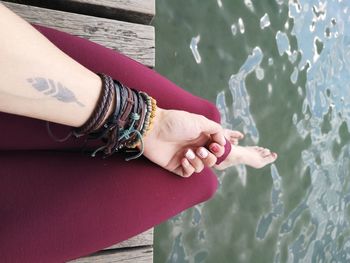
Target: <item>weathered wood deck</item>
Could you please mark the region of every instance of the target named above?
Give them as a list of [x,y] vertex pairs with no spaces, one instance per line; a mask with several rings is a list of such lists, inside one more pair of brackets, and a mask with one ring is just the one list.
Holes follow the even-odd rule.
[[[148,25],[155,14],[155,0],[58,0],[52,1],[30,0],[6,0],[1,2],[16,13],[31,23],[39,24],[61,30],[75,35],[80,36],[118,51],[132,58],[149,67],[154,67],[155,63],[155,37],[154,28]],[[75,263],[88,262],[96,262],[103,263],[108,262],[153,263],[153,228],[144,233],[125,241],[88,256],[77,259],[69,262]]]
[[153,263],[153,229],[151,229],[137,236],[125,241],[95,253],[87,257],[83,257],[69,262],[70,263],[114,263],[118,262],[135,263]]

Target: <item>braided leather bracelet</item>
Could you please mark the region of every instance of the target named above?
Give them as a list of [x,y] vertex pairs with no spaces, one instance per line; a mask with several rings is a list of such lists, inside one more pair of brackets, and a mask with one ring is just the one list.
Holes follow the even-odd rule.
[[88,134],[94,131],[100,125],[102,121],[106,116],[109,108],[113,99],[114,95],[113,79],[105,74],[98,74],[102,81],[103,86],[101,94],[96,107],[93,112],[89,119],[85,123],[85,124],[78,128],[73,131],[73,135],[76,137],[80,137],[84,135]]
[[[96,139],[102,139],[105,143],[104,145],[95,150],[92,154],[94,157],[99,151],[103,151],[103,156],[106,157],[118,151],[129,148],[134,148],[139,145],[141,145],[141,151],[134,156],[125,159],[128,160],[135,159],[143,154],[143,142],[142,138],[151,127],[152,119],[154,118],[156,109],[156,104],[155,100],[143,92],[139,92],[129,88],[117,81],[113,81],[115,99],[115,103],[113,113],[97,131],[91,133],[90,136]],[[106,85],[109,83],[111,78],[107,76],[109,81],[105,80]],[[109,88],[104,85],[104,90]],[[104,107],[103,105],[99,105],[96,107]],[[103,104],[102,99],[100,104]]]
[[[143,154],[143,138],[151,128],[156,110],[156,101],[144,92],[139,92],[133,89],[127,87],[118,81],[114,81],[111,77],[105,74],[98,74],[102,81],[102,90],[96,106],[88,120],[80,127],[74,129],[66,138],[58,139],[53,135],[48,125],[48,131],[50,136],[55,140],[61,142],[68,139],[72,134],[76,137],[86,136],[90,140],[101,140],[104,144],[92,152],[91,156],[95,157],[98,152],[103,152],[103,157],[107,157],[118,151],[135,147],[141,145],[141,150],[134,156],[126,158],[127,161],[137,158]],[[106,118],[111,106],[112,108],[112,114]],[[112,105],[113,98],[115,98],[115,104]]]

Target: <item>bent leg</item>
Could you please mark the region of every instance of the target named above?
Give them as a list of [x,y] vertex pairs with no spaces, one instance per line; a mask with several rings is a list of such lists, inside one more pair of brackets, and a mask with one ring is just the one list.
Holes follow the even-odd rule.
[[[187,179],[180,178],[142,158],[131,162],[126,162],[117,155],[105,160],[89,158],[78,153],[68,153],[49,151],[1,151],[0,158],[2,167],[0,174],[0,201],[1,215],[0,256],[6,260],[15,256],[17,262],[39,262],[64,261],[94,252],[137,234],[200,202],[205,201],[213,195],[217,186],[216,176],[209,168]],[[204,115],[219,122],[219,115],[214,105],[183,90],[150,69],[116,52],[86,40],[47,28],[37,27],[40,31],[71,57],[95,72],[104,72],[133,88],[145,91],[157,99],[160,107],[185,110]],[[73,140],[62,143],[55,143],[47,134],[44,121],[0,113],[2,132],[0,139],[0,150],[39,149],[79,149],[83,141]],[[69,128],[57,125],[52,128],[59,134],[65,134]]]
[[197,174],[188,179],[179,178],[157,166],[151,164],[144,157],[131,162],[126,162],[118,156],[103,160],[99,159],[92,160],[88,157],[75,153],[70,153],[39,151],[11,151],[9,152],[0,152],[2,166],[0,180],[0,257],[5,262],[61,262],[86,255],[107,247],[142,232],[188,208],[209,198],[214,194],[217,184],[216,178],[210,169],[205,169],[201,174]]

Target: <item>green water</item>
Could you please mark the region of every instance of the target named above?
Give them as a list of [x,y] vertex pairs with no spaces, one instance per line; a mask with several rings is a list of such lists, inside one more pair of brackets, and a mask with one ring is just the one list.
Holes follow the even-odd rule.
[[224,126],[242,131],[247,135],[241,145],[256,144],[273,149],[279,154],[278,162],[258,171],[241,165],[218,174],[220,187],[212,200],[188,210],[156,228],[155,241],[155,262],[310,262],[350,262],[349,218],[350,212],[349,160],[350,150],[348,126],[350,122],[350,42],[349,13],[350,1],[290,0],[260,0],[209,0],[157,0],[157,14],[153,23],[156,28],[156,70],[174,82],[195,94],[215,102],[221,112]]

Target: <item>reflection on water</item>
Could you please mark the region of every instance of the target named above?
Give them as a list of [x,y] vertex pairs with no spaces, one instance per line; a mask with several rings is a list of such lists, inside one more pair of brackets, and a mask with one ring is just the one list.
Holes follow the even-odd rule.
[[[261,62],[263,57],[261,49],[259,47],[255,47],[252,54],[251,53],[240,69],[237,74],[232,75],[229,81],[229,89],[231,93],[233,103],[231,108],[229,111],[225,103],[226,100],[224,92],[220,92],[217,97],[217,108],[226,110],[221,111],[223,120],[231,124],[229,128],[233,128],[242,130],[245,136],[250,136],[252,140],[256,143],[259,141],[259,133],[256,127],[255,122],[250,112],[249,106],[250,104],[250,98],[246,88],[245,80],[248,74],[249,74],[255,70],[257,76],[262,75],[263,77],[263,70],[259,66]],[[264,78],[260,76],[261,79]]]
[[197,36],[192,38],[190,45],[190,48],[197,64],[200,64],[201,62],[201,57],[198,51],[198,44],[200,40],[200,35]]
[[[241,144],[258,144],[272,148],[279,153],[279,161],[267,168],[258,171],[242,166],[235,167],[219,174],[220,187],[214,199],[189,210],[160,226],[156,238],[156,262],[350,262],[350,188],[349,179],[350,157],[350,136],[348,128],[350,124],[350,27],[350,0],[291,0],[259,1],[243,0],[239,1],[219,0],[213,3],[194,0],[188,6],[188,14],[180,6],[189,2],[162,0],[158,12],[167,17],[176,17],[176,27],[184,30],[177,36],[178,42],[171,40],[163,45],[173,42],[172,50],[165,51],[157,59],[161,63],[158,70],[195,93],[215,101],[222,116],[222,125],[243,131],[247,137]],[[172,30],[171,26],[165,27],[160,17],[155,27],[163,27],[165,32],[157,48],[170,37],[166,32]],[[184,69],[180,66],[174,71],[175,64],[186,65]],[[166,62],[165,57],[172,61],[167,68]]]
[[276,35],[276,39],[278,50],[281,57],[284,53],[287,53],[289,55],[291,53],[290,50],[290,46],[288,37],[286,33],[279,31],[278,31]]
[[238,20],[238,24],[239,32],[242,34],[244,34],[245,30],[245,28],[242,18],[239,18]]
[[[259,67],[263,57],[261,49],[257,47],[253,49],[251,56],[250,54],[247,59],[241,67],[238,73],[231,76],[229,82],[229,88],[232,98],[233,103],[231,107],[227,107],[225,93],[224,91],[219,92],[217,97],[216,104],[222,116],[222,124],[227,128],[233,128],[241,130],[245,135],[250,137],[255,144],[259,142],[259,134],[254,120],[249,110],[250,100],[246,87],[245,80],[248,74],[255,71],[258,79],[262,80],[264,73],[263,69]],[[236,167],[238,174],[243,186],[245,186],[247,173],[245,165],[241,165]]]
[[257,224],[256,237],[257,239],[262,240],[266,238],[266,235],[269,230],[270,227],[272,222],[275,218],[280,217],[283,213],[283,203],[281,197],[282,197],[281,180],[282,180],[279,174],[275,165],[276,164],[272,164],[271,167],[271,174],[273,181],[273,187],[271,193],[271,211],[267,214],[263,215],[259,221],[258,226]]
[[[309,136],[312,144],[302,152],[302,157],[304,169],[308,169],[311,177],[311,184],[306,194],[302,200],[288,215],[282,222],[278,239],[281,245],[281,240],[290,239],[288,248],[289,252],[288,262],[326,261],[347,262],[350,258],[350,239],[346,233],[349,228],[349,223],[347,211],[349,192],[347,184],[349,175],[349,144],[342,141],[340,135],[343,124],[350,125],[349,102],[343,98],[349,98],[349,71],[348,62],[350,58],[346,52],[350,47],[349,31],[345,30],[344,25],[350,21],[347,12],[349,1],[331,1],[322,3],[318,1],[303,1],[289,3],[289,14],[294,22],[292,33],[297,39],[301,57],[298,68],[302,69],[307,66],[307,73],[306,94],[303,105],[302,113],[297,116],[298,121],[294,121],[299,135],[305,138]],[[303,213],[308,213],[309,217],[300,230],[295,227],[297,221],[302,217]],[[296,67],[291,76],[292,83],[296,83],[297,71]],[[278,245],[275,254],[278,263],[281,249]],[[334,145],[338,145],[338,153],[334,154]]]
[[260,23],[260,28],[263,29],[269,26],[270,26],[270,21],[269,17],[267,13],[266,12],[262,18],[261,16]]

